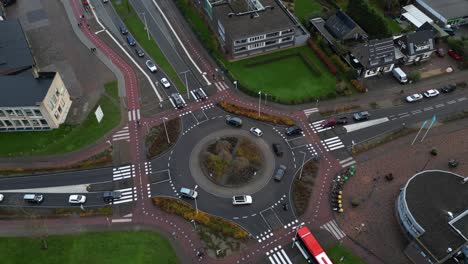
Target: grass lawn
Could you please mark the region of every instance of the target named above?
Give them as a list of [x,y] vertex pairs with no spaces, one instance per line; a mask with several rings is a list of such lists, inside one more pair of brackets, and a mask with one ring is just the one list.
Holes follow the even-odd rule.
[[41,249],[42,243],[38,238],[0,238],[0,253],[3,264],[29,263],[42,264],[73,264],[94,263],[105,264],[134,263],[145,263],[174,264],[179,262],[173,249],[167,240],[162,236],[156,233],[148,232],[115,232],[91,233],[76,235],[52,236],[47,237],[48,250]]
[[[302,47],[295,48],[240,61],[228,63],[226,65],[234,77],[239,80],[240,84],[249,90],[255,92],[260,91],[276,98],[276,101],[286,103],[300,103],[312,98],[322,98],[335,91],[335,77],[329,73],[327,69],[311,50],[307,45]],[[288,54],[296,54],[301,53],[320,73],[319,75],[311,70],[298,55],[286,57],[281,59],[253,66],[249,66],[249,64]]]
[[[0,137],[0,156],[18,156],[59,154],[76,150],[92,143],[96,141],[119,124],[121,115],[120,110],[120,103],[117,89],[117,82],[113,82],[105,85],[105,92],[83,123],[79,125],[62,124],[59,128],[49,131],[23,132],[14,132],[2,133]],[[101,123],[98,123],[94,113],[98,105],[100,105],[104,115]]]
[[146,51],[147,55],[154,59],[156,64],[165,72],[174,83],[181,94],[187,91],[181,80],[180,77],[170,64],[162,52],[157,45],[153,39],[148,40],[147,32],[144,28],[144,24],[134,10],[130,3],[126,0],[113,0],[112,3],[115,9],[121,18],[124,22],[129,31],[136,40],[141,47]]
[[[347,264],[367,264],[364,261],[349,250],[341,245],[337,244],[326,250],[327,254],[334,263]],[[340,259],[343,258],[343,260]]]
[[318,2],[314,0],[296,0],[295,3],[294,7],[294,11],[295,15],[299,18],[300,22],[306,25],[308,24],[307,19],[308,19],[313,15],[319,15],[322,9],[322,5]]

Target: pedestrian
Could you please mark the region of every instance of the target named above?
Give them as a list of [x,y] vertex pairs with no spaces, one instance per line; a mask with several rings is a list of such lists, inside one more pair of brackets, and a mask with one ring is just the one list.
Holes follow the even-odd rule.
[[79,21],[78,23],[78,27],[81,27],[81,23]]
[[87,23],[87,28],[90,29],[90,25],[88,24]]

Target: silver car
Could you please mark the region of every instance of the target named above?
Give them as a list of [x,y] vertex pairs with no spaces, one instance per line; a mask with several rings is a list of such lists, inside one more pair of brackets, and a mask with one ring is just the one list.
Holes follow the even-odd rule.
[[275,180],[277,181],[281,181],[281,180],[285,174],[286,168],[288,168],[284,165],[280,165],[276,171],[274,177]]

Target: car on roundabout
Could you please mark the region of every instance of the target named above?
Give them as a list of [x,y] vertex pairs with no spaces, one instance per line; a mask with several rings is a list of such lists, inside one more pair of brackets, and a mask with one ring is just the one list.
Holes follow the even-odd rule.
[[274,179],[277,181],[281,181],[285,174],[286,168],[288,168],[284,165],[280,165],[277,169],[274,175]]
[[263,133],[259,128],[255,127],[251,127],[250,129],[250,133],[251,133],[256,136],[259,137],[260,137],[264,134]]
[[187,188],[183,187],[179,190],[180,194],[184,197],[190,198],[192,199],[196,199],[198,196],[198,192],[192,189]]
[[428,91],[424,92],[424,97],[428,98],[435,97],[439,95],[439,91],[435,89],[429,89],[431,90],[426,90]]
[[272,146],[274,152],[276,156],[281,157],[283,156],[283,151],[280,144],[276,143],[273,143]]
[[241,205],[252,204],[252,197],[249,195],[235,195],[237,196],[233,196],[232,201],[234,206],[235,205]]
[[292,126],[291,126],[287,128],[286,127],[286,132],[285,132],[287,136],[291,136],[298,135],[302,133],[302,128],[296,125]]
[[74,195],[70,195],[69,198],[69,203],[72,204],[84,204],[86,201],[86,196],[84,195],[80,195],[76,194]]
[[418,101],[424,98],[423,97],[421,94],[417,93],[406,97],[405,100],[410,103]]
[[236,127],[241,127],[242,125],[242,119],[241,119],[238,117],[227,115],[226,118],[226,123],[229,125]]

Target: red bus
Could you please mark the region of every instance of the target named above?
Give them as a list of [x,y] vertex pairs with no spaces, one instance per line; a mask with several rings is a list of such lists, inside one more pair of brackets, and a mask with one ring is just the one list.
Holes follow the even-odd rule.
[[318,242],[307,227],[304,226],[298,229],[295,236],[294,243],[309,263],[324,264],[333,264]]

